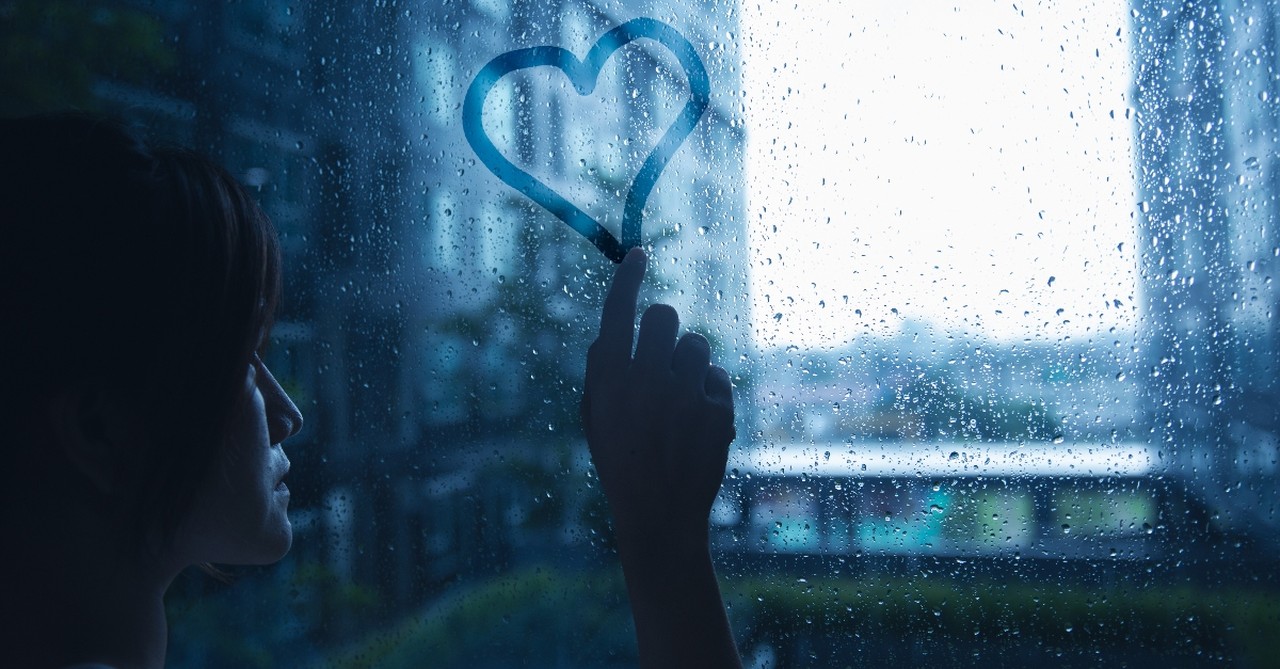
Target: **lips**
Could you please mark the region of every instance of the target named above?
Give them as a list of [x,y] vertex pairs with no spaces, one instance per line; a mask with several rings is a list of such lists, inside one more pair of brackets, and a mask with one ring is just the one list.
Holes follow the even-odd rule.
[[290,465],[286,464],[285,468],[277,482],[274,489],[278,492],[288,492],[289,490],[283,479],[287,476],[291,467]]

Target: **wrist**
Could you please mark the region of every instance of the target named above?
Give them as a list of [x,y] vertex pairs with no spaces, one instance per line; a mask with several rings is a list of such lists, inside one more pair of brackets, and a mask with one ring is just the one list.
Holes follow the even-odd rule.
[[698,526],[687,526],[675,531],[669,527],[648,535],[622,533],[618,537],[618,549],[637,632],[641,666],[646,668],[695,667],[740,667],[715,574],[708,538],[707,522]]
[[642,529],[633,527],[626,530],[619,529],[615,535],[618,554],[627,578],[655,578],[674,581],[680,579],[681,575],[704,570],[711,565],[709,534],[706,522],[698,526],[648,528]]
[[709,522],[706,517],[696,518],[668,518],[658,517],[654,514],[637,514],[636,516],[615,518],[613,525],[616,541],[620,551],[658,553],[686,553],[709,549]]

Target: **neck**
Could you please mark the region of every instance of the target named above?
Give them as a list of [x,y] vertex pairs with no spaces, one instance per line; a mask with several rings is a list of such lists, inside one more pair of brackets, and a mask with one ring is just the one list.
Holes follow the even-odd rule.
[[0,646],[22,659],[21,666],[62,666],[83,662],[98,662],[122,669],[160,669],[164,664],[167,633],[163,596],[179,569],[164,568],[162,561],[141,555],[138,546],[125,544],[120,538],[131,534],[87,515],[68,514],[65,523],[5,522],[4,537],[13,538],[14,551],[5,558],[12,563],[0,576],[8,581],[0,608],[6,622],[0,625]]

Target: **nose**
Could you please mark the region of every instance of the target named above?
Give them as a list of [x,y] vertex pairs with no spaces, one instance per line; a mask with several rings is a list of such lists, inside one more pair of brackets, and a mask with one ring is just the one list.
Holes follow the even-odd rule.
[[303,418],[298,408],[264,363],[259,362],[259,389],[262,394],[267,413],[269,435],[272,443],[278,444],[295,435],[302,429]]

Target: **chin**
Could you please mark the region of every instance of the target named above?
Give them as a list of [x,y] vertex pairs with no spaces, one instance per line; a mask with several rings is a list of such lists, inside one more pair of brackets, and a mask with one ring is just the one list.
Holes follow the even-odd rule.
[[233,559],[217,561],[222,564],[232,564],[246,566],[265,566],[277,562],[287,555],[292,543],[292,533],[286,529],[285,533],[263,538],[247,547],[237,555],[226,556]]
[[293,536],[291,523],[286,519],[281,541],[280,541],[278,553],[273,561],[277,561],[286,556],[292,546]]
[[275,491],[268,505],[267,518],[257,540],[252,543],[260,549],[254,564],[261,565],[275,563],[284,557],[291,548],[293,538],[292,525],[288,515],[289,494],[286,487],[283,491]]
[[282,545],[266,554],[263,560],[257,563],[259,565],[268,565],[273,564],[283,559],[288,553],[291,547],[291,539],[283,541]]
[[265,566],[279,561],[289,552],[293,539],[291,522],[285,517],[276,522],[272,522],[249,535],[242,534],[238,539],[224,544],[224,550],[219,551],[221,559],[208,560],[216,564],[247,566]]
[[251,500],[242,498],[231,503],[202,505],[187,518],[177,533],[174,550],[191,564],[208,563],[226,565],[257,566],[275,563],[284,557],[292,547],[293,529],[288,514],[288,493],[278,492],[259,496]]
[[293,539],[291,522],[285,517],[282,526],[263,542],[263,549],[261,559],[255,563],[261,565],[275,563],[285,557],[291,548]]

